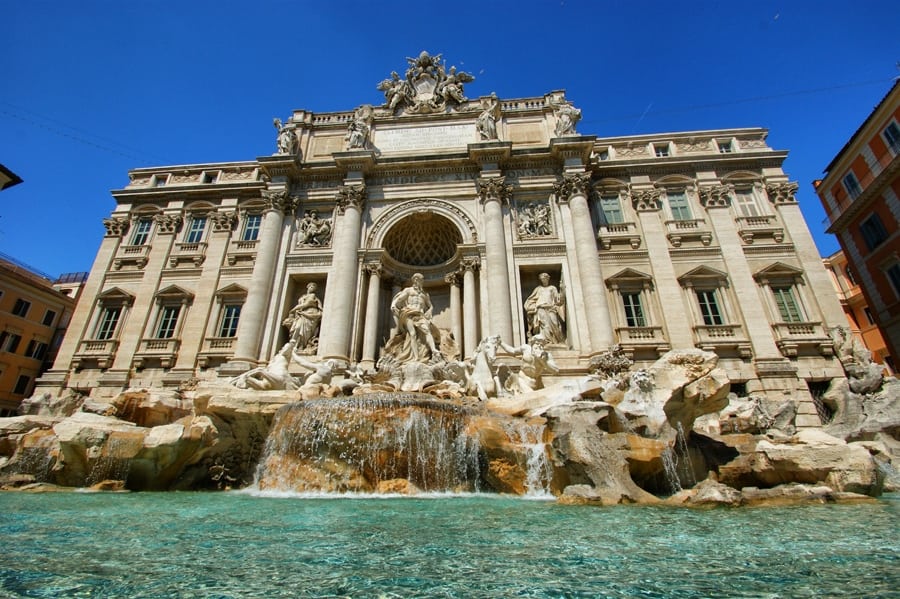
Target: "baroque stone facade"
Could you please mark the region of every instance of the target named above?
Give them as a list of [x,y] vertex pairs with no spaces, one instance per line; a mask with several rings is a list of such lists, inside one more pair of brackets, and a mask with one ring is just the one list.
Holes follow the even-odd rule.
[[[462,87],[474,78],[423,52],[410,60],[404,78],[395,72],[376,87],[385,93],[385,104],[319,115],[301,109],[276,124],[275,154],[241,162],[134,169],[127,186],[112,193],[117,205],[105,222],[107,232],[55,365],[40,383],[49,390],[78,389],[108,397],[126,388],[181,384],[193,378],[231,377],[269,362],[287,342],[303,341],[306,355],[371,370],[396,330],[391,301],[420,272],[443,343],[449,338],[462,358],[471,358],[480,340],[493,334],[513,347],[528,342],[538,321],[553,321],[554,338],[549,346],[559,370],[551,380],[587,374],[591,358],[617,344],[640,365],[650,364],[669,349],[697,347],[717,353],[733,384],[744,385],[747,392],[796,397],[808,425],[817,423],[807,384],[843,375],[827,331],[846,322],[794,195],[797,187],[780,168],[788,153],[767,147],[765,129],[734,129],[604,138],[575,131],[582,114],[560,91],[522,99],[467,98]],[[312,283],[321,307],[316,331],[295,332],[300,298]],[[525,309],[529,296],[554,298],[555,307]]]

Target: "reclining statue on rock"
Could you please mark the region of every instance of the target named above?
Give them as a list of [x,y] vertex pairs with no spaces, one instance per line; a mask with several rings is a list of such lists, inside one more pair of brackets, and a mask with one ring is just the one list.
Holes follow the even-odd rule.
[[509,353],[520,357],[522,364],[518,371],[508,378],[505,385],[506,389],[515,394],[524,393],[543,388],[542,374],[547,371],[558,373],[559,369],[551,355],[544,347],[546,340],[540,333],[531,337],[530,343],[519,346],[510,346],[500,341],[500,348]]
[[267,391],[272,390],[295,390],[299,388],[297,381],[290,375],[288,368],[294,349],[294,342],[292,341],[284,345],[265,367],[256,367],[230,380],[229,383],[240,389],[251,389]]

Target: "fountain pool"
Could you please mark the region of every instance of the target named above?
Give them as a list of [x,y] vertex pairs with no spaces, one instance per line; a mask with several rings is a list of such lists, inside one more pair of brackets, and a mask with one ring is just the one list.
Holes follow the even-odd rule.
[[824,597],[837,596],[898,597],[900,586],[900,497],[893,494],[873,504],[698,510],[627,506],[595,509],[495,495],[391,497],[269,495],[246,491],[222,493],[42,494],[0,493],[0,534],[5,541],[0,570],[0,594],[4,597],[538,597]]

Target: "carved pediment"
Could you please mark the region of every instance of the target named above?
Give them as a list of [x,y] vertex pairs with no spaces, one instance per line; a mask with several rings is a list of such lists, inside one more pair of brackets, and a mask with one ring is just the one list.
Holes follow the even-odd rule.
[[127,292],[118,287],[114,287],[99,294],[97,299],[102,303],[107,304],[114,303],[118,303],[130,305],[133,304],[135,297]]
[[694,268],[681,276],[677,279],[681,286],[686,287],[695,287],[704,284],[715,286],[723,286],[727,285],[728,277],[725,272],[704,265]]
[[630,268],[626,268],[607,278],[605,281],[608,288],[613,289],[627,287],[651,288],[653,284],[653,279],[649,274]]
[[194,294],[176,285],[171,285],[159,291],[156,295],[157,300],[161,301],[164,300],[175,300],[192,301]]
[[803,273],[801,269],[781,262],[777,262],[754,273],[753,277],[760,283],[765,284],[775,281],[801,282]]

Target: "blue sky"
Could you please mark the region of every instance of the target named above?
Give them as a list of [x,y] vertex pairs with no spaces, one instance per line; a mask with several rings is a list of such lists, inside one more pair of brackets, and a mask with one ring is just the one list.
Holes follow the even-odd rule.
[[824,233],[824,214],[811,185],[900,74],[900,5],[895,1],[600,2],[564,0],[417,2],[293,2],[220,0],[216,2],[0,0],[4,23],[0,49],[4,67],[0,87],[0,162],[23,178],[25,182],[0,194],[0,250],[52,275],[90,269],[104,232],[101,222],[115,207],[109,190],[125,186],[129,168],[251,159],[274,152],[273,117],[286,118],[297,107],[321,113],[384,101],[375,85],[424,49],[477,76],[465,89],[469,98],[495,92],[502,98],[536,96],[561,88],[584,115],[578,132],[602,136],[755,126],[768,128],[770,146],[790,151],[784,170],[801,185],[798,199],[823,256],[838,250],[836,239]]

